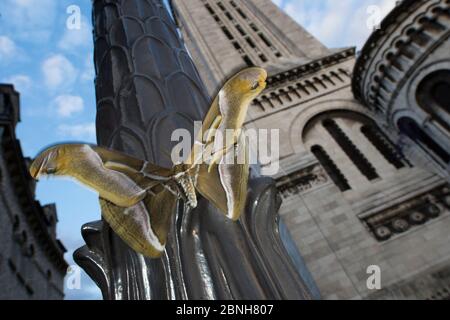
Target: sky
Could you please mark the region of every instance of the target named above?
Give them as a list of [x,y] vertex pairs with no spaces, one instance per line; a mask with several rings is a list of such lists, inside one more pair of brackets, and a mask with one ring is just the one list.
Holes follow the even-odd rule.
[[[46,146],[57,143],[78,141],[95,143],[95,104],[92,29],[90,20],[91,12],[91,0],[0,0],[0,83],[12,83],[20,93],[21,107],[21,119],[16,132],[22,146],[25,156],[33,157]],[[361,47],[373,29],[395,5],[395,0],[274,0],[272,1],[330,48],[353,46]],[[62,179],[40,180],[37,187],[37,198],[42,204],[56,203],[59,220],[57,227],[57,234],[68,250],[65,256],[73,271],[67,278],[65,284],[66,299],[101,299],[100,292],[90,279],[72,261],[72,252],[84,244],[79,230],[84,223],[100,219],[100,211],[96,194],[71,181]],[[81,17],[79,26],[74,18],[79,12]]]

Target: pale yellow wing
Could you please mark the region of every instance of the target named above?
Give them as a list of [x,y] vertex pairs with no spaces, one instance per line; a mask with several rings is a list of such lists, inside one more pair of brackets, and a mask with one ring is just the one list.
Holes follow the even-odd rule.
[[100,202],[102,211],[102,215],[117,235],[129,246],[137,252],[142,254],[147,257],[154,258],[160,257],[164,251],[167,240],[171,219],[176,209],[177,197],[168,191],[164,190],[154,196],[148,195],[144,200],[133,207],[126,209],[118,207],[110,202],[100,198]]
[[93,146],[94,150],[99,154],[103,161],[106,168],[123,173],[129,177],[141,187],[147,191],[145,198],[134,206],[127,208],[122,208],[117,206],[110,202],[100,198],[100,202],[102,210],[102,215],[117,235],[135,251],[142,254],[147,257],[154,258],[160,257],[164,251],[167,240],[171,219],[176,209],[176,205],[178,198],[176,192],[170,192],[169,190],[177,191],[177,187],[172,179],[174,173],[172,169],[167,169],[127,155],[122,153],[99,147]]
[[114,231],[132,248],[138,252],[152,258],[159,257],[164,250],[170,225],[170,220],[174,212],[178,196],[176,183],[171,178],[173,174],[172,170],[159,167],[118,152],[95,146],[84,144],[65,144],[52,147],[39,154],[32,164],[30,170],[31,175],[36,178],[41,174],[49,175],[70,176],[99,193],[103,216]]
[[234,221],[238,220],[245,208],[248,190],[249,163],[248,150],[243,134],[234,149],[234,156],[231,164],[224,163],[223,159],[227,159],[227,153],[220,163],[212,166],[212,170],[209,171],[207,164],[200,165],[196,178],[196,188],[200,194],[211,202],[219,209],[230,219]]
[[[248,175],[249,170],[247,149],[245,139],[239,140],[235,145],[227,146],[219,150],[215,150],[216,146],[214,139],[201,139],[212,129],[217,129],[224,119],[225,115],[221,114],[221,109],[225,110],[226,108],[220,106],[220,99],[218,94],[204,120],[201,134],[197,138],[192,149],[191,154],[186,163],[195,167],[190,170],[194,176],[195,184],[197,191],[217,207],[224,215],[233,220],[238,220],[244,209],[247,196]],[[223,162],[230,152],[234,152],[234,160],[233,158],[230,165]],[[202,161],[209,160],[209,163],[196,164]],[[247,160],[242,161],[243,158]]]
[[205,134],[209,133],[211,128],[217,127],[220,123],[221,117],[219,106],[219,99],[220,98],[216,97],[213,102],[204,120],[203,120],[201,132],[200,131],[195,139],[191,152],[189,156],[184,163],[189,166],[192,166],[199,163],[203,162],[205,143]]
[[219,175],[222,187],[225,191],[225,194],[227,198],[227,209],[226,214],[228,218],[234,221],[238,220],[244,211],[246,203],[248,191],[249,167],[249,156],[247,144],[245,140],[245,136],[242,134],[234,148],[235,156],[232,164],[221,163],[218,167]]
[[114,203],[119,206],[128,207],[136,204],[144,198],[146,191],[137,184],[130,176],[118,171],[110,170],[104,166],[103,160],[93,146],[86,144],[60,144],[47,149],[40,153],[31,164],[30,173],[35,179],[41,175],[54,176],[65,176],[73,178],[84,185],[98,192],[100,196]]

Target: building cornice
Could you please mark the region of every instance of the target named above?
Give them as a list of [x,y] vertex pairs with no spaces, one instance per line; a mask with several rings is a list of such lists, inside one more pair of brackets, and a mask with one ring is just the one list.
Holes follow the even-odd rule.
[[17,141],[11,127],[6,127],[3,136],[1,147],[8,170],[11,176],[12,187],[27,220],[28,224],[33,232],[39,244],[48,257],[51,262],[57,267],[60,272],[65,273],[68,266],[63,257],[66,250],[60,241],[54,238],[49,234],[42,206],[35,199],[30,189],[30,177],[24,161],[19,141]]
[[267,80],[267,88],[271,88],[293,80],[300,79],[308,76],[309,75],[320,71],[327,67],[340,63],[351,58],[355,56],[355,48],[351,47],[340,50],[335,53],[323,57],[279,73],[270,76]]
[[48,257],[50,262],[62,273],[66,272],[68,266],[63,256],[66,250],[60,241],[52,236],[49,232],[45,214],[43,208],[35,198],[33,190],[34,188],[34,183],[28,171],[25,158],[24,158],[20,144],[15,135],[15,126],[19,118],[19,108],[18,93],[14,90],[13,86],[7,85],[1,85],[0,90],[9,99],[0,114],[0,127],[2,128],[1,145],[2,154],[11,179],[11,185],[15,194],[22,211],[30,228],[34,233],[36,241]]
[[345,48],[324,57],[270,76],[267,81],[268,83],[266,90],[258,97],[253,101],[248,123],[256,121],[274,114],[313,100],[349,86],[351,85],[351,74],[348,65],[348,61],[353,60],[355,56],[355,48]]

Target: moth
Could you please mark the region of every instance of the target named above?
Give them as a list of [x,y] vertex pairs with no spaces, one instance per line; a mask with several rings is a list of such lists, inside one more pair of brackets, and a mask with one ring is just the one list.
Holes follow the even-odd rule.
[[164,168],[119,152],[88,144],[62,144],[50,147],[38,154],[30,166],[30,175],[37,180],[41,176],[69,176],[98,192],[103,216],[114,231],[134,250],[148,257],[157,258],[163,253],[169,232],[171,216],[179,199],[183,199],[187,208],[195,208],[197,204],[197,192],[212,203],[231,220],[237,221],[244,210],[247,194],[249,170],[248,147],[242,129],[250,103],[266,88],[267,72],[263,69],[254,67],[243,70],[227,81],[213,102],[203,122],[201,132],[196,139],[189,156],[183,163],[175,165],[171,168]]

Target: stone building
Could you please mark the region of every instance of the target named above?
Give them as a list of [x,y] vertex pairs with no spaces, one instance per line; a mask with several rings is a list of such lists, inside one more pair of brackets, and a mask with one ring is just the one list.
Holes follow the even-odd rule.
[[60,299],[64,298],[63,285],[67,264],[63,257],[66,250],[60,241],[56,237],[56,229],[57,217],[56,208],[53,204],[42,206],[35,198],[35,182],[28,173],[28,166],[31,160],[23,157],[20,144],[15,135],[16,124],[20,121],[19,104],[19,95],[11,85],[2,85],[0,87],[0,236],[0,299]]
[[[381,29],[372,36],[360,57],[356,57],[354,48],[331,49],[326,47],[291,19],[269,0],[172,0],[172,8],[187,46],[211,95],[216,92],[225,79],[241,68],[254,65],[265,67],[269,72],[268,87],[249,109],[247,128],[280,129],[280,171],[275,177],[283,202],[280,212],[322,294],[324,299],[441,299],[450,297],[450,189],[445,179],[449,166],[449,71],[449,0],[404,1],[386,18]],[[369,265],[381,268],[381,290],[370,290],[367,285]],[[261,163],[263,174],[270,161]]]
[[450,45],[449,36],[450,20],[449,11],[450,1],[404,1],[383,22],[382,29],[374,33],[367,42],[356,65],[353,85],[355,96],[376,115],[381,125],[401,136],[404,151],[417,165],[433,170],[450,181]]

